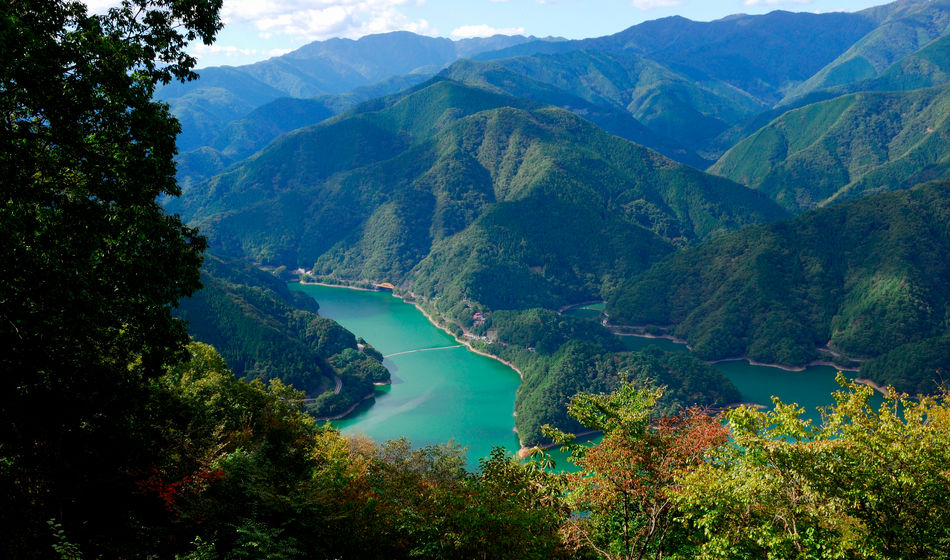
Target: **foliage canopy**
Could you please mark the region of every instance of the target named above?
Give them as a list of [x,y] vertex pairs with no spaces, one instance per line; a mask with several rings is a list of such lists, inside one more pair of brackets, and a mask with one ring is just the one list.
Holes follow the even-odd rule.
[[[186,340],[183,326],[170,315],[170,305],[199,287],[198,270],[205,241],[158,205],[157,196],[179,194],[174,177],[175,136],[180,129],[164,105],[151,101],[156,83],[193,77],[194,59],[183,50],[189,40],[211,41],[221,25],[218,16],[221,0],[127,0],[104,15],[89,15],[81,2],[60,0],[14,1],[0,5],[0,175],[0,336],[4,371],[0,381],[0,434],[3,469],[0,473],[0,521],[9,533],[14,557],[22,556],[41,532],[17,528],[44,526],[53,513],[70,528],[80,527],[88,535],[122,533],[133,523],[125,513],[133,500],[125,474],[141,466],[145,454],[131,424],[148,378],[161,374],[165,365],[179,356]],[[110,539],[102,537],[97,547],[108,548]]]

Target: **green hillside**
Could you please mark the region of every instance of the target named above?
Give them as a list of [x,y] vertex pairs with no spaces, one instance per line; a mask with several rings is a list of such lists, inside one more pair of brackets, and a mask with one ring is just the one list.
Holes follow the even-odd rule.
[[188,191],[179,208],[224,251],[274,265],[314,266],[314,273],[350,280],[387,280],[427,296],[452,293],[442,312],[466,298],[494,308],[556,306],[600,294],[602,289],[679,246],[783,215],[764,197],[728,181],[712,177],[609,134],[567,112],[440,79],[409,94],[374,102],[321,124],[290,133],[234,169]]
[[392,94],[417,85],[432,77],[427,74],[411,74],[392,77],[372,85],[360,87],[343,94],[323,95],[307,99],[282,97],[261,105],[241,118],[225,123],[233,114],[229,113],[200,128],[202,137],[189,140],[188,135],[194,130],[190,125],[185,127],[188,132],[178,137],[179,147],[206,144],[179,155],[177,180],[187,186],[208,178],[219,173],[234,162],[242,160],[263,148],[281,134],[306,126],[315,124],[369,100]]
[[[880,194],[807,213],[793,220],[748,229],[682,251],[653,266],[647,273],[630,279],[612,297],[607,307],[613,323],[659,326],[688,341],[701,358],[716,359],[746,355],[758,361],[800,366],[830,353],[818,351],[822,346],[855,358],[885,357],[865,364],[863,372],[879,381],[893,383],[901,390],[934,389],[934,374],[950,365],[949,346],[938,342],[950,329],[950,228],[950,181],[923,185],[908,191]],[[899,371],[886,372],[881,359],[902,364]]]
[[878,22],[864,14],[838,12],[821,14],[775,11],[762,15],[736,15],[709,22],[698,22],[679,17],[670,17],[645,22],[614,35],[584,42],[608,50],[625,50],[637,53],[694,80],[716,80],[730,84],[768,105],[778,102],[789,88],[809,78],[876,27]]
[[[815,103],[828,100],[849,93],[876,91],[882,92],[905,91],[943,85],[950,83],[950,36],[944,35],[935,39],[920,49],[898,60],[872,78],[849,81],[842,78],[843,84],[823,89],[814,90],[802,95],[791,96],[772,109],[758,113],[753,117],[737,124],[706,144],[703,152],[704,156],[719,158],[731,147],[754,133],[785,113]],[[868,46],[868,56],[875,56],[873,49]]]
[[950,80],[950,35],[944,35],[935,39],[919,50],[897,61],[875,78],[861,81],[829,90],[829,91],[843,93],[859,91],[892,91],[917,89],[947,84]]
[[[403,82],[415,75],[430,74],[461,58],[502,59],[520,58],[517,62],[502,61],[508,68],[586,100],[601,108],[627,111],[668,143],[695,150],[730,126],[783,98],[788,89],[806,80],[881,23],[863,14],[798,14],[777,11],[766,15],[733,17],[711,22],[695,22],[679,17],[643,23],[611,36],[577,41],[538,40],[517,36],[499,36],[455,41],[400,32],[366,36],[359,40],[337,39],[314,42],[288,54],[248,66],[203,68],[200,80],[185,84],[172,83],[157,90],[158,99],[168,102],[184,126],[178,143],[184,152],[210,144],[230,122],[241,119],[260,106],[282,97],[308,98],[316,95],[339,94],[345,100],[350,92],[376,83]],[[680,161],[693,156],[676,157],[659,143],[642,142]],[[527,95],[506,89],[507,94]]]
[[[935,1],[918,1],[893,2],[883,7],[887,9],[880,24],[833,61],[800,85],[792,89],[786,97],[786,101],[823,89],[850,84],[876,78],[902,59],[913,54],[932,41],[944,36],[950,25],[950,3],[945,0]],[[894,89],[915,89],[905,85]],[[873,15],[872,10],[866,15]]]
[[[563,99],[569,94],[599,108],[629,114],[653,133],[649,136],[641,133],[637,136],[621,135],[633,141],[658,150],[671,157],[692,164],[698,159],[690,153],[677,158],[675,144],[694,150],[733,124],[761,110],[762,104],[747,94],[728,84],[711,79],[697,80],[689,79],[633,52],[614,53],[601,50],[583,50],[554,55],[539,55],[482,63],[458,62],[443,73],[449,77],[475,85],[491,87],[512,95],[529,97],[564,108],[579,105],[576,100]],[[596,119],[596,109],[578,106],[578,113],[609,130],[610,118]],[[691,162],[682,157],[693,157]]]
[[[759,194],[724,179],[710,176],[605,132],[572,113],[439,78],[403,95],[373,101],[328,121],[287,134],[250,159],[206,183],[190,187],[180,206],[221,251],[276,265],[312,267],[316,277],[354,282],[392,281],[402,293],[411,293],[457,333],[474,328],[473,311],[515,310],[512,321],[521,321],[520,309],[557,307],[597,297],[680,247],[784,215],[780,208]],[[595,347],[571,351],[572,334],[534,355],[515,339],[504,350],[522,354],[507,357],[523,364],[532,385],[521,391],[518,406],[528,412],[517,422],[527,441],[539,442],[541,423],[570,427],[562,405],[547,388],[598,390],[616,383],[627,359],[615,360],[616,341],[598,326],[612,344],[595,337]],[[699,402],[722,405],[734,390],[725,379],[691,362],[679,364],[664,380],[678,404],[693,403],[696,392],[685,389],[698,383],[709,390]],[[601,379],[582,374],[589,365],[604,370]],[[557,331],[564,320],[547,310]]]
[[[316,399],[307,407],[314,416],[327,417],[340,414],[373,393],[373,383],[389,381],[389,373],[381,363],[382,358],[370,345],[358,344],[355,336],[332,320],[317,316],[318,304],[306,295],[288,290],[283,280],[242,263],[207,255],[201,277],[203,288],[191,297],[182,300],[175,314],[187,322],[189,334],[196,340],[215,346],[237,377],[265,380],[278,379]],[[334,391],[339,379],[340,390]]]
[[739,14],[708,22],[699,22],[676,16],[647,21],[615,34],[597,38],[555,43],[527,43],[479,55],[477,60],[496,60],[540,54],[557,56],[576,51],[598,51],[620,56],[643,57],[694,81],[723,82],[746,93],[765,105],[771,105],[781,100],[789,89],[808,79],[877,27],[883,19],[871,13],[846,13],[840,12],[820,14],[774,11],[763,15]]
[[265,83],[244,75],[231,67],[202,69],[202,79],[194,81],[194,86],[185,88],[184,84],[172,84],[166,88],[184,88],[180,90],[169,89],[161,100],[168,103],[172,112],[181,124],[182,130],[177,139],[178,150],[187,151],[202,146],[212,139],[220,132],[220,128],[229,122],[249,113],[259,106],[283,96],[283,92]]
[[924,181],[947,176],[948,144],[948,117],[950,113],[950,85],[906,92],[858,93],[834,98],[785,113],[727,152],[709,171],[750,186],[766,194],[791,211],[797,212],[836,201],[859,197],[870,193],[905,188]]

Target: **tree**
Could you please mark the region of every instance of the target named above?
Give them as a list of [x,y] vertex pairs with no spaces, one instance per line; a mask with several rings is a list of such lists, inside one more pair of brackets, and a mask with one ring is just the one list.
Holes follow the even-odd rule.
[[696,558],[745,557],[793,558],[944,558],[950,544],[950,476],[950,407],[946,395],[913,399],[891,392],[877,409],[870,404],[871,388],[848,382],[839,374],[844,390],[835,393],[836,405],[824,411],[822,424],[816,425],[801,417],[803,409],[775,400],[774,411],[764,412],[742,407],[728,413],[734,445],[721,447],[712,461],[688,475],[676,500],[685,520],[705,532]]
[[156,83],[193,78],[194,59],[183,50],[191,40],[211,41],[221,26],[218,14],[222,0],[127,0],[104,15],[89,15],[83,3],[72,0],[13,0],[0,4],[0,259],[0,361],[0,521],[11,538],[4,543],[13,558],[41,554],[31,541],[42,535],[49,519],[56,518],[67,539],[100,547],[129,541],[122,536],[138,521],[130,520],[130,476],[148,455],[134,440],[138,405],[150,379],[161,374],[165,365],[181,357],[186,338],[182,324],[171,317],[169,307],[199,287],[198,270],[205,241],[159,205],[158,197],[180,194],[174,178],[175,137],[180,129],[165,105],[151,101]]
[[[566,541],[576,550],[587,549],[606,559],[661,558],[680,548],[685,541],[676,537],[681,527],[675,520],[677,514],[674,499],[682,477],[703,465],[709,451],[726,441],[726,432],[719,419],[696,408],[689,409],[677,415],[658,417],[654,409],[662,393],[660,388],[642,387],[625,380],[617,390],[609,394],[579,394],[572,398],[568,408],[571,415],[587,428],[604,432],[602,441],[594,446],[569,444],[572,460],[581,470],[569,476],[566,498],[575,514],[566,522],[563,531]],[[548,428],[546,433],[558,443],[570,443],[570,436]]]

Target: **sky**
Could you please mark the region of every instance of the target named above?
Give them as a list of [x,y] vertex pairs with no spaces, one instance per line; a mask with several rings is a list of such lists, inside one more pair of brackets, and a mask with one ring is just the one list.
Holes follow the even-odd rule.
[[[338,37],[354,39],[370,34],[401,30],[456,39],[497,34],[521,34],[541,37],[552,36],[576,39],[609,35],[645,21],[676,15],[699,21],[710,21],[737,13],[758,14],[777,10],[817,12],[855,11],[889,2],[885,0],[224,0],[222,14],[225,24],[214,45],[193,44],[191,51],[199,59],[199,67],[247,64],[283,54],[313,41]],[[92,10],[101,10],[117,0],[85,0]]]

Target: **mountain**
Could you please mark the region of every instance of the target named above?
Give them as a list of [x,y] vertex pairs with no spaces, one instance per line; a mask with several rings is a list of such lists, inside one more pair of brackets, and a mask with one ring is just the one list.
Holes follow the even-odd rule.
[[[882,19],[879,25],[838,57],[807,80],[789,91],[785,101],[819,90],[869,80],[878,76],[898,61],[916,52],[932,41],[942,37],[946,34],[950,25],[950,1],[944,0],[932,1],[908,0],[858,13]],[[912,87],[901,87],[898,89],[916,89]]]
[[695,149],[733,124],[761,110],[762,106],[749,96],[722,82],[698,82],[688,79],[636,54],[586,50],[554,55],[540,55],[479,63],[467,61],[456,62],[441,75],[471,84],[490,88],[512,95],[529,98],[571,110],[613,133],[656,150],[674,159],[703,169],[710,164],[695,154]]
[[548,54],[555,57],[573,51],[603,51],[615,54],[634,54],[653,61],[674,72],[696,81],[718,81],[726,83],[744,92],[765,105],[771,105],[781,100],[789,89],[810,78],[880,24],[872,15],[859,13],[835,13],[817,14],[776,11],[763,15],[737,15],[710,22],[696,22],[677,16],[644,22],[612,35],[596,38],[544,45],[529,43],[479,55],[478,60],[494,60],[534,54]]
[[[450,74],[453,78],[491,84],[517,96],[525,79],[546,84],[565,94],[577,96],[605,110],[627,112],[660,139],[616,133],[686,163],[703,168],[720,157],[730,147],[765,124],[769,119],[752,127],[747,124],[774,105],[882,23],[886,17],[879,13],[794,14],[786,12],[773,12],[762,16],[737,15],[711,22],[695,22],[678,16],[646,22],[607,37],[555,43],[525,43],[474,57],[484,65],[466,68],[467,78],[456,72]],[[499,67],[519,75],[519,80],[499,79]],[[591,120],[604,127],[607,117]],[[529,95],[535,98],[536,87],[528,87]],[[458,63],[445,72],[457,70]]]
[[[575,41],[500,36],[454,41],[399,32],[368,36],[358,40],[338,39],[311,43],[291,53],[246,66],[205,68],[198,81],[161,87],[155,97],[168,102],[184,127],[179,146],[183,153],[209,144],[228,123],[239,119],[264,104],[282,97],[308,98],[323,94],[339,94],[400,75],[430,74],[461,58],[493,59],[542,54],[550,55],[527,66],[558,62],[576,83],[592,79],[590,93],[575,85],[567,88],[544,80],[542,74],[529,76],[605,107],[625,109],[654,132],[694,150],[706,139],[737,123],[736,109],[743,118],[780,100],[789,89],[810,77],[878,25],[871,16],[856,14],[797,14],[775,12],[762,16],[737,16],[713,22],[695,22],[679,17],[643,23],[616,34],[600,38]],[[615,98],[605,105],[594,98],[606,94]],[[638,66],[645,66],[642,80],[629,72],[640,73]],[[591,60],[577,54],[583,50]],[[618,84],[610,81],[620,75]]]
[[222,171],[230,164],[245,158],[264,147],[279,135],[306,126],[315,124],[371,99],[393,94],[421,83],[431,78],[430,74],[411,74],[392,77],[372,85],[364,86],[342,94],[322,95],[306,99],[282,97],[258,107],[240,119],[232,121],[225,126],[205,145],[181,154],[177,159],[178,167],[177,177],[180,183],[187,185],[210,177]]
[[372,102],[320,124],[284,135],[252,158],[205,183],[190,188],[172,210],[181,211],[223,251],[262,262],[315,268],[313,273],[351,280],[387,280],[431,298],[443,293],[444,312],[467,300],[492,308],[557,306],[598,295],[603,287],[641,269],[678,246],[719,235],[742,226],[783,217],[783,212],[766,198],[729,181],[709,176],[607,133],[568,112],[439,78],[404,94]]
[[224,170],[229,164],[249,156],[283,133],[305,126],[317,123],[336,114],[323,101],[315,99],[297,99],[282,97],[258,107],[242,119],[231,122],[212,139],[209,144],[181,154],[177,159],[179,184],[188,185],[211,176]]
[[201,77],[188,88],[183,84],[170,85],[156,91],[156,97],[169,104],[172,114],[181,122],[182,132],[177,139],[179,151],[186,151],[202,146],[216,136],[223,125],[244,115],[261,105],[287,95],[282,91],[244,74],[238,69],[229,67],[201,69]]
[[[874,78],[852,84],[844,91],[886,91],[909,90],[942,85],[950,83],[950,35],[943,35],[927,44],[921,49],[897,61],[878,76]],[[835,87],[832,91],[839,89]]]
[[[811,91],[804,94],[795,96],[791,95],[778,105],[734,126],[706,145],[704,154],[721,156],[731,147],[754,133],[785,113],[811,104],[831,99],[845,94],[870,91],[903,91],[943,85],[950,83],[950,35],[943,35],[926,44],[923,48],[905,56],[874,77],[855,81],[841,80],[847,82],[840,85]],[[869,48],[868,56],[874,56],[873,50]]]
[[747,185],[768,195],[784,207],[794,212],[875,192],[905,188],[923,181],[948,176],[950,153],[948,121],[950,114],[950,85],[912,91],[856,93],[809,105],[786,113],[728,151],[709,171]]
[[237,376],[265,381],[276,378],[315,398],[308,408],[315,416],[324,417],[340,414],[373,393],[373,383],[389,381],[389,375],[378,352],[331,319],[317,316],[319,305],[305,294],[288,290],[284,281],[241,262],[207,254],[202,271],[202,290],[181,301],[175,314],[187,321],[190,335],[196,340],[215,346]]
[[[906,191],[879,194],[806,213],[790,221],[768,224],[733,233],[674,254],[641,275],[630,278],[613,295],[607,306],[612,322],[630,325],[654,325],[688,341],[699,356],[711,360],[745,355],[759,361],[799,366],[821,357],[830,358],[837,352],[853,358],[877,358],[865,364],[861,372],[880,382],[894,383],[900,391],[934,390],[934,378],[950,364],[950,346],[942,344],[950,330],[950,181],[925,184]],[[887,373],[881,364],[902,362],[901,370]]]
[[521,36],[498,36],[455,41],[401,31],[366,36],[357,40],[337,39],[313,42],[287,54],[252,64],[238,67],[213,67],[201,69],[199,80],[183,83],[174,82],[157,89],[155,97],[170,104],[173,114],[182,122],[184,134],[179,138],[179,150],[187,151],[206,144],[228,123],[246,115],[256,108],[281,97],[307,98],[325,94],[340,94],[365,86],[382,82],[394,76],[421,73],[430,75],[459,58],[486,50],[491,50],[535,39]]
[[626,352],[620,339],[597,321],[568,316],[545,308],[512,311],[503,310],[483,315],[483,323],[471,327],[470,332],[478,336],[492,333],[492,343],[480,345],[480,349],[516,366],[523,379],[517,394],[515,424],[522,447],[546,443],[541,427],[547,425],[576,433],[584,428],[569,416],[564,405],[578,392],[605,393],[614,390],[624,378],[632,381],[661,384],[665,387],[661,407],[670,413],[693,405],[716,407],[742,400],[738,390],[725,376],[697,357],[684,353],[670,354],[653,347],[634,353]]

